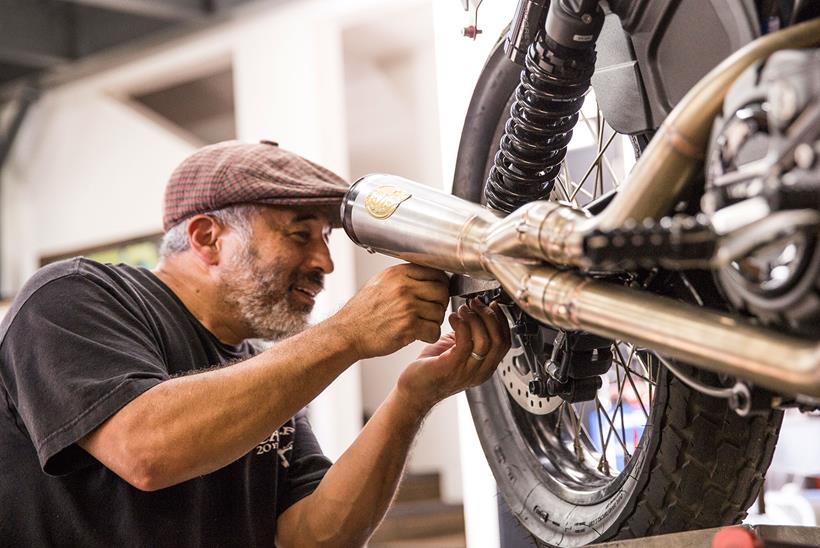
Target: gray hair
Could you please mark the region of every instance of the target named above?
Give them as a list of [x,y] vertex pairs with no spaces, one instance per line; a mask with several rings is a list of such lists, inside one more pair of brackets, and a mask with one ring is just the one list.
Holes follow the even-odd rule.
[[[261,206],[250,204],[239,204],[208,212],[203,213],[214,218],[220,225],[230,227],[236,230],[245,243],[251,234],[251,217],[260,210]],[[187,232],[187,224],[189,219],[183,219],[168,230],[163,236],[159,251],[160,257],[168,257],[186,251],[191,248]]]

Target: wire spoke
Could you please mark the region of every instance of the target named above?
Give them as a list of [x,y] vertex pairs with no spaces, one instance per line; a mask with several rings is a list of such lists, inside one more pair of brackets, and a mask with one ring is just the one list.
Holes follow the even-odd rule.
[[[609,423],[609,429],[605,439],[603,437],[603,433],[601,430],[602,444],[602,450],[605,454],[608,448],[609,442],[612,437],[613,430],[614,428],[610,420]],[[599,423],[600,421],[600,413],[605,411],[604,410],[599,401],[597,408],[598,407],[599,414]],[[615,433],[617,438],[617,431],[616,433]]]
[[602,150],[603,138],[603,118],[597,104],[596,105],[596,118],[598,130],[597,135],[597,161],[596,178],[594,192],[596,197],[603,193],[603,172],[601,166],[601,160],[606,149]]
[[626,375],[634,392],[647,419],[649,418],[649,414],[638,390],[634,382],[628,368],[626,371]]
[[683,272],[679,272],[679,277],[695,300],[698,306],[704,307],[704,302],[701,297],[688,278]]
[[567,159],[563,159],[561,165],[561,170],[559,175],[557,179],[557,183],[556,188],[558,188],[563,195],[565,201],[571,202],[570,195],[569,191],[567,187],[567,181],[571,182],[566,160]]
[[616,346],[616,352],[618,360],[624,369],[628,369],[628,365],[632,360],[635,355],[636,349],[635,345],[630,345],[630,351],[629,356],[625,363],[620,347]]
[[[584,176],[576,188],[571,196],[571,199],[574,199],[577,194],[579,190],[581,190],[584,184],[587,180],[594,169],[601,156],[605,153],[609,145],[617,134],[618,133],[613,133],[603,148],[598,154],[592,164],[585,173]],[[594,198],[594,195],[588,191],[583,192],[589,197]],[[576,184],[572,183],[574,185]]]
[[651,375],[642,361],[639,355],[635,354],[634,359],[638,361],[642,364],[642,366],[647,373],[647,377],[641,374],[633,369],[629,368],[623,361],[623,358],[619,351],[612,357],[625,369],[630,369],[630,373],[644,381],[651,384],[656,384],[656,381],[654,381],[649,378]]
[[572,193],[570,196],[570,201],[576,203],[576,197],[579,191],[591,199],[595,196],[582,186],[590,174],[592,168],[594,168],[594,163],[590,170],[588,170],[580,184],[577,184],[571,181],[570,183],[574,188]]
[[556,435],[560,437],[560,428],[563,417],[564,409],[566,405],[566,401],[563,401],[559,407],[558,412],[556,423],[555,430]]
[[[603,159],[604,164],[610,173],[614,180],[613,183],[614,188],[618,188],[621,184],[620,178],[616,175],[615,171],[608,160],[604,154]],[[581,112],[581,117],[588,129],[597,139],[598,137],[598,132],[596,132],[588,118]],[[600,115],[600,111],[599,109],[598,114],[599,119],[603,119]],[[608,143],[604,149],[604,153],[609,145]],[[613,138],[617,133],[618,132],[613,132]],[[609,142],[613,141],[611,137]]]
[[[626,439],[625,426],[623,394],[621,394],[619,407],[621,419],[621,430],[622,438],[624,441],[624,445]],[[626,383],[624,378],[622,382],[621,392],[623,392],[623,387],[624,389]],[[613,416],[615,419],[617,416],[617,409],[616,412]]]
[[618,389],[618,397],[615,408],[613,413],[613,417],[617,419],[618,412],[620,411],[621,415],[621,432],[624,440],[626,439],[623,412],[623,392],[625,385],[625,380],[621,378],[620,371],[616,366],[615,370]]
[[[586,405],[589,402],[586,401],[582,402],[580,408],[578,412],[577,417],[583,417]],[[579,435],[582,428],[584,429],[586,435],[590,435],[589,434],[586,430],[585,425],[581,422],[578,423],[578,428],[576,431],[576,436]]]
[[558,183],[555,188],[559,190],[562,197],[559,197],[559,200],[563,200],[569,202],[569,195],[563,183],[563,177],[559,175],[558,181],[559,185]]
[[654,384],[654,381],[651,380],[647,377],[631,369],[630,370],[630,374],[650,384]]
[[604,441],[604,437],[601,418],[600,409],[600,400],[597,394],[595,399],[597,419],[598,424],[599,428],[599,434],[602,447],[602,453],[606,452],[608,441],[608,437],[606,444]]
[[583,461],[583,456],[582,445],[580,435],[582,431],[588,440],[592,440],[592,438],[583,422],[583,417],[585,408],[587,401],[582,402],[577,414],[573,410],[572,413],[575,417],[576,426],[575,433],[575,448],[577,459],[578,457],[579,462]]
[[582,426],[581,422],[581,418],[574,410],[571,403],[568,407],[568,416],[572,418],[569,419],[570,424],[575,423],[573,430],[573,448],[577,459],[579,463],[582,463],[584,459],[580,436]]
[[571,198],[570,193],[569,187],[573,186],[571,175],[569,170],[569,166],[565,158],[562,163],[562,168],[564,172],[565,189],[567,198],[567,201],[571,202],[574,206],[578,206],[578,203],[576,199]]
[[[621,185],[621,179],[616,175],[615,171],[606,155],[602,155],[602,159],[604,166],[610,174],[613,179],[613,188],[618,189]],[[613,131],[613,136],[609,139],[608,143],[603,152],[605,152],[611,142],[612,142],[613,138],[618,133]],[[602,178],[602,184],[603,182],[603,176]]]
[[606,411],[603,407],[599,406],[599,408],[603,414],[610,426],[610,434],[614,434],[615,437],[620,444],[624,451],[626,458],[632,458],[624,442],[619,435],[611,419]]
[[621,418],[621,432],[624,440],[626,440],[624,411],[623,406],[623,390],[625,387],[628,373],[627,373],[623,363],[623,358],[620,353],[620,349],[616,347],[616,354],[618,355],[619,361],[624,370],[624,377],[622,380],[621,378],[619,369],[616,364],[616,376],[620,385],[619,406],[616,410],[614,416],[617,416],[618,410],[620,410]]
[[[646,375],[644,376],[633,370],[633,374],[652,385],[656,384],[656,381],[652,380],[651,379],[652,374],[643,359],[640,354],[636,354],[634,358],[641,366]],[[651,358],[651,353],[646,356]]]
[[[637,388],[632,378],[631,373],[635,373],[637,376],[637,372],[632,371],[630,367],[624,364],[622,354],[621,356],[620,348],[615,348],[621,360],[621,363],[624,368],[625,377],[629,382],[636,396],[647,419],[649,418],[649,414]],[[635,353],[636,347],[633,345],[627,362],[627,364],[631,363]]]

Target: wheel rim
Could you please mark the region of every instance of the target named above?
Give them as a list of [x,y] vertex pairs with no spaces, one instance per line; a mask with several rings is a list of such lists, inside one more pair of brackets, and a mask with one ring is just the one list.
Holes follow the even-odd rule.
[[510,403],[515,421],[530,450],[543,468],[545,482],[553,492],[563,499],[576,504],[592,504],[607,499],[617,491],[632,471],[636,457],[644,448],[644,431],[651,418],[657,386],[660,362],[654,354],[618,340],[613,346],[613,364],[594,400],[576,403],[561,402],[550,414],[531,414],[510,398]]

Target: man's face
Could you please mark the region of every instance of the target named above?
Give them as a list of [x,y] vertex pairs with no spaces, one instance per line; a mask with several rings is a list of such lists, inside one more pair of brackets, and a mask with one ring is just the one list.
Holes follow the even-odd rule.
[[331,227],[329,219],[323,215],[303,209],[265,207],[252,216],[250,236],[231,247],[220,276],[220,291],[227,311],[235,311],[249,338],[280,340],[301,331],[308,325],[308,319],[315,302],[315,296],[323,289],[324,275],[334,270],[327,243]]

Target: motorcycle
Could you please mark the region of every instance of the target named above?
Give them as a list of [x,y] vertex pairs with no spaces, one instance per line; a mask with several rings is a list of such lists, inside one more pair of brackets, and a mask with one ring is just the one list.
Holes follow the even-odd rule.
[[500,302],[509,322],[514,345],[491,380],[467,393],[483,449],[505,501],[523,526],[545,546],[572,546],[738,523],[758,495],[772,457],[785,407],[820,410],[820,3],[811,1],[676,0],[520,0],[509,28],[496,45],[479,78],[464,124],[452,196],[392,175],[368,175],[351,187],[341,208],[348,236],[364,248],[453,273],[451,292],[456,305],[470,296]]

